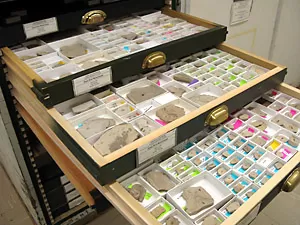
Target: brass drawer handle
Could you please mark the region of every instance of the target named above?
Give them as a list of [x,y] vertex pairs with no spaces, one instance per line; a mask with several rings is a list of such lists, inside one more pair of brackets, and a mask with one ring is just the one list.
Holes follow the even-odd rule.
[[82,19],[81,23],[85,25],[97,24],[103,22],[106,18],[107,17],[106,13],[101,10],[92,10],[94,11],[87,12],[82,18]]
[[208,116],[205,121],[205,126],[216,126],[227,120],[229,116],[228,109],[229,108],[225,105],[223,105],[218,108],[212,111]]
[[166,55],[162,52],[155,52],[153,53],[152,53],[145,58],[142,67],[144,69],[148,69],[156,67],[162,65],[166,63]]
[[288,177],[283,185],[282,190],[285,192],[291,192],[299,185],[300,181],[300,168],[296,168],[298,169],[295,169],[289,177]]

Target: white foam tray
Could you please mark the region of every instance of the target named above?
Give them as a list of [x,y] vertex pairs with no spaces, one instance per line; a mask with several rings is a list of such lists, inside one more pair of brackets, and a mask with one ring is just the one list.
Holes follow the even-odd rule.
[[223,215],[215,209],[212,210],[208,212],[199,219],[196,221],[195,222],[196,225],[202,225],[204,220],[205,220],[206,217],[210,216],[214,216],[220,223],[224,222],[226,218],[223,216],[225,215]]
[[[136,175],[134,175],[121,183],[122,187],[123,186],[127,191],[130,185],[139,184],[145,188],[146,190],[146,196],[147,194],[149,196],[147,198],[144,198],[143,202],[140,202],[144,208],[148,206],[157,200],[160,196],[158,192],[153,188],[142,178]],[[151,195],[153,196],[149,197]]]
[[[54,106],[55,109],[68,120],[75,116],[79,116],[81,114],[76,115],[72,112],[72,108],[79,105],[91,100],[95,102],[98,107],[104,107],[104,106],[103,102],[91,94],[88,93],[74,98]],[[91,109],[85,112],[84,113],[88,112],[93,109]],[[97,107],[93,108],[94,109]]]
[[[186,216],[194,221],[196,220],[210,210],[214,208],[217,208],[221,206],[226,202],[233,196],[231,192],[221,182],[208,172],[204,172],[196,177],[180,185],[169,191],[167,195],[167,199],[172,203]],[[186,201],[183,199],[182,194],[184,189],[189,187],[202,187],[211,195],[214,200],[214,205],[206,209],[201,211],[195,215],[190,215],[182,208],[186,206]]]

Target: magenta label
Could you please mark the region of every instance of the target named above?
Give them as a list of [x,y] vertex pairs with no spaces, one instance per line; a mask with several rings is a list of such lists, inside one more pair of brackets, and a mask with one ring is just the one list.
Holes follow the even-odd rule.
[[155,121],[164,126],[168,124],[167,123],[161,120],[156,119]]
[[234,130],[235,130],[242,126],[243,122],[241,120],[237,120],[234,124],[234,126],[233,124]]
[[248,131],[254,133],[256,131],[252,128],[248,128]]
[[261,137],[265,140],[269,140],[269,138],[265,136],[263,136]]
[[161,85],[159,79],[157,82],[158,87],[159,86]]
[[275,96],[277,95],[277,92],[276,91],[272,91],[272,95]]
[[293,116],[297,113],[296,110],[292,110],[294,109],[290,110],[290,112],[292,115]]
[[289,154],[291,154],[291,151],[290,150],[285,148],[284,151]]

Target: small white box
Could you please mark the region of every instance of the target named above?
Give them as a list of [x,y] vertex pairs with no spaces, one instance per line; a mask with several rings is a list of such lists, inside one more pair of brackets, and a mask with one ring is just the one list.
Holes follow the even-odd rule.
[[[171,202],[186,216],[194,221],[196,220],[210,210],[214,208],[217,208],[221,206],[226,202],[233,196],[231,192],[221,182],[208,172],[204,172],[196,177],[180,185],[169,191],[167,195],[167,199]],[[186,205],[186,201],[183,199],[182,194],[184,190],[189,187],[201,187],[205,189],[211,196],[214,200],[213,206],[207,208],[201,211],[195,215],[190,215],[183,209]]]

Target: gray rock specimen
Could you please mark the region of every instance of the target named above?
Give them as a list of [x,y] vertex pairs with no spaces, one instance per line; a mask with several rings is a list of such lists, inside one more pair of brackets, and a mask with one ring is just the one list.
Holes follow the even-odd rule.
[[217,174],[220,176],[224,175],[227,171],[225,168],[221,167],[219,169],[218,167]]
[[156,218],[157,218],[166,211],[163,207],[159,205],[160,206],[158,206],[151,211],[150,213]]
[[225,184],[229,185],[230,184],[234,181],[234,180],[230,174],[229,176],[227,176],[224,180]]
[[[290,140],[286,137],[282,135],[279,135],[275,138],[281,142],[285,143],[289,141]],[[290,144],[290,143],[289,142],[289,144]],[[297,146],[296,145],[296,147],[297,147]]]
[[251,137],[255,134],[247,130],[245,130],[241,132],[241,135],[246,138],[250,138]]
[[198,157],[194,159],[193,162],[196,166],[199,166],[202,162],[202,160]]
[[230,155],[228,151],[226,151],[222,153],[222,155],[224,158],[228,158]]
[[81,104],[74,107],[72,107],[72,110],[74,114],[79,114],[84,112],[88,110],[96,107],[97,105],[94,101],[90,100],[86,102]]
[[176,218],[172,216],[168,218],[166,222],[166,225],[180,225],[180,221]]
[[235,157],[234,157],[230,160],[230,164],[235,165],[239,162],[239,158]]
[[266,140],[261,137],[257,136],[258,137],[254,137],[252,140],[253,142],[260,146],[264,146],[267,142]]
[[114,127],[108,130],[101,135],[94,145],[94,148],[98,151],[99,151],[102,156],[107,155],[127,145],[127,144],[131,143],[139,138],[139,133],[135,130],[131,124],[122,124]]
[[242,114],[237,117],[243,121],[246,121],[251,117],[247,114]]
[[203,221],[202,225],[219,225],[222,223],[213,215],[209,215],[211,216],[206,217]]
[[256,193],[252,191],[248,191],[246,194],[247,197],[250,198]]
[[162,120],[163,121],[167,123],[173,122],[174,121],[180,118],[185,115],[185,110],[182,108],[172,104],[164,107],[163,107],[156,111],[156,116]]
[[189,99],[193,102],[201,106],[206,104],[216,99],[217,97],[209,95],[204,95],[204,94],[202,95],[196,95],[190,98]]
[[115,113],[120,116],[123,116],[131,112],[130,106],[126,104],[125,104],[123,105],[122,105],[116,109],[114,110],[114,114]]
[[223,130],[221,130],[217,132],[216,136],[219,138],[221,138],[225,133],[225,131]]
[[[293,147],[297,148],[300,143],[299,139],[297,137],[293,136],[291,136],[287,141],[289,145],[291,145]],[[286,138],[285,140],[281,141],[285,143],[286,141],[285,142]]]
[[154,129],[149,123],[148,120],[147,120],[143,118],[142,118],[138,120],[137,119],[136,124],[137,128],[142,132],[142,134],[146,136],[147,135],[151,133]]
[[255,121],[250,124],[252,125],[258,129],[262,131],[265,131],[263,130],[267,129],[267,124],[263,121],[257,120],[259,121]]
[[209,163],[206,167],[206,170],[210,171],[211,170],[215,168],[217,166],[213,163]]
[[[238,147],[237,148],[241,147],[244,143],[240,140],[238,140],[234,142],[234,146]],[[247,145],[246,145],[246,146],[250,147]]]
[[233,202],[226,207],[227,212],[231,214],[235,212],[240,206],[240,203],[236,201]]
[[132,187],[132,188],[129,189],[129,193],[137,200],[140,202],[143,202],[146,192],[146,190],[142,185],[138,184],[134,184]]
[[268,182],[269,178],[266,176],[264,176],[261,181],[262,186],[263,185],[267,182]]
[[248,109],[262,117],[266,117],[268,115],[266,113],[262,111],[258,108],[250,108]]
[[243,150],[247,153],[249,153],[252,149],[249,145],[245,145],[243,148]]
[[84,121],[80,127],[76,130],[85,138],[87,138],[93,136],[93,135],[101,132],[104,131],[110,127],[115,125],[116,123],[113,119],[101,118],[94,117]]
[[134,88],[127,94],[127,98],[135,104],[137,104],[153,98],[166,92],[161,88],[155,85],[150,85],[145,87],[139,88]]
[[159,171],[151,171],[145,175],[145,179],[158,191],[167,191],[175,187],[175,184],[170,180],[168,176],[163,173]]
[[187,154],[188,157],[191,158],[195,157],[197,155],[197,151],[195,149],[191,149]]
[[236,193],[238,193],[245,188],[244,187],[241,183],[238,183],[238,184],[233,187],[235,188],[233,188]]
[[23,61],[24,61],[38,57],[36,56],[28,56],[24,55],[26,56],[22,56],[19,58]]
[[245,161],[242,165],[242,169],[245,170],[249,169],[251,165],[250,163],[246,162]]
[[88,53],[87,48],[81,44],[73,44],[69,45],[63,46],[60,48],[60,52],[64,55],[70,59],[84,55]]
[[249,174],[249,177],[253,179],[256,179],[258,176],[257,172],[253,170],[253,172],[252,170]]
[[268,107],[276,111],[280,111],[284,106],[283,106],[280,104],[275,103],[271,105]]
[[228,137],[229,140],[231,141],[236,138],[236,135],[232,134],[229,134]]
[[122,35],[120,36],[124,38],[124,39],[131,40],[135,40],[138,36],[136,33],[130,32]]
[[173,77],[174,80],[181,82],[187,83],[191,83],[194,79],[194,78],[187,75],[188,74],[181,73],[177,73],[179,74],[175,74]]
[[293,103],[289,105],[291,106],[299,110],[300,110],[300,104],[298,103]]
[[177,96],[178,97],[182,97],[182,96],[186,91],[186,90],[182,88],[178,88],[174,86],[169,86],[171,87],[167,87],[167,90],[171,93]]
[[276,154],[279,158],[283,158],[284,155],[283,152],[277,151]]
[[194,215],[203,210],[213,205],[214,204],[214,200],[211,196],[204,188],[200,187],[189,187],[183,191],[182,197],[185,199],[186,203],[186,212],[190,215]]
[[283,166],[283,164],[279,162],[278,162],[274,164],[274,167],[278,170],[280,170]]
[[256,151],[253,155],[256,160],[257,160],[263,155],[261,153],[257,152]]

